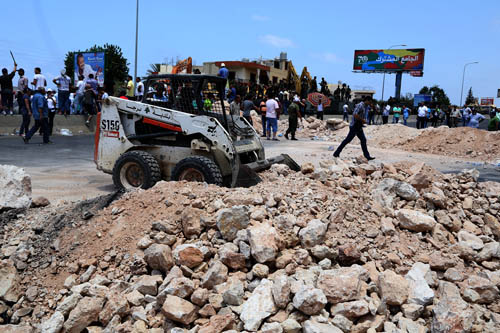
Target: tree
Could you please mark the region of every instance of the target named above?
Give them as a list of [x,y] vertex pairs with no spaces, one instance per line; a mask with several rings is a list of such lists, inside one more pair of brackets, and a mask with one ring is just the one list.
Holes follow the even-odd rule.
[[444,106],[448,106],[450,105],[450,101],[443,89],[439,88],[438,84],[433,86],[431,87],[424,86],[421,90],[420,88],[419,94],[429,94],[432,96],[431,99],[432,102],[438,105]]
[[110,44],[105,44],[102,46],[95,45],[85,51],[69,52],[66,54],[64,63],[66,71],[71,78],[74,79],[73,75],[74,71],[74,55],[83,52],[105,52],[105,63],[104,74],[106,90],[113,95],[115,84],[120,83],[126,80],[129,71],[127,59],[123,55],[121,48],[119,46]]
[[163,64],[155,63],[157,64],[150,64],[150,69],[147,70],[147,75],[151,75],[157,73],[159,73],[161,69],[161,65]]
[[470,87],[465,101],[465,105],[471,105],[476,103],[476,98],[473,96],[472,87]]

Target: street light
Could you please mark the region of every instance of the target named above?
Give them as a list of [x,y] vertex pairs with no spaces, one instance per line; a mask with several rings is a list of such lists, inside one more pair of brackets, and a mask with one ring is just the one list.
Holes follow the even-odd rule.
[[464,65],[462,81],[461,93],[460,100],[460,108],[462,105],[463,92],[464,82],[465,70],[468,65],[474,64],[478,64],[479,62],[475,61],[477,62],[473,62],[467,63]]
[[[382,95],[382,102],[384,99],[384,95],[385,79],[385,73],[384,71],[383,78]],[[400,44],[398,45],[394,45],[388,48],[388,49],[392,49],[394,47],[404,47],[408,46],[405,44]]]
[[136,85],[137,71],[137,62],[138,44],[138,26],[139,8],[139,0],[136,0],[136,27],[135,46],[135,55],[134,74],[134,86]]

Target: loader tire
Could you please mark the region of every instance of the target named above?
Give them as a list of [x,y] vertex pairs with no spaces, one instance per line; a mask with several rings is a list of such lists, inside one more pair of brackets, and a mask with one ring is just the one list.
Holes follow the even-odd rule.
[[172,173],[172,179],[178,181],[185,180],[190,181],[205,182],[209,184],[214,184],[220,186],[223,184],[222,174],[219,168],[213,161],[206,157],[200,156],[192,156],[184,159],[177,163]]
[[158,162],[150,153],[143,151],[130,151],[121,155],[116,162],[113,171],[113,182],[117,188],[127,190],[137,188],[147,189],[155,185],[159,181],[161,180],[161,170]]

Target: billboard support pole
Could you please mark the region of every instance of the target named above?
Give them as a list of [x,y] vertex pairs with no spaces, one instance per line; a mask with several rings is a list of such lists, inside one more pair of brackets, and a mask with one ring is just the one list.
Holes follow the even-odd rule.
[[383,78],[382,92],[381,96],[382,94],[381,100],[384,101],[384,96],[385,80],[385,74],[386,74],[384,71]]
[[476,64],[479,62],[470,62],[472,63],[467,63],[464,65],[463,72],[462,83],[460,99],[460,107],[462,107],[462,103],[463,91],[464,83],[465,71],[467,66],[472,64]]
[[402,75],[403,74],[402,72],[398,72],[396,73],[395,88],[395,97],[398,101],[400,98],[401,93]]
[[134,87],[136,83],[137,73],[137,62],[138,44],[138,24],[139,6],[139,0],[137,0],[136,3],[136,27],[135,46],[135,55],[134,74]]

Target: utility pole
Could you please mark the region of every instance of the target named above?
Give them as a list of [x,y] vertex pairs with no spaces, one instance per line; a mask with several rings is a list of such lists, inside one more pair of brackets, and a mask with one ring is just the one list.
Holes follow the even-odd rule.
[[464,85],[464,81],[465,71],[467,66],[473,64],[478,64],[477,60],[476,62],[474,62],[466,63],[464,66],[463,72],[462,83],[460,99],[460,107],[462,107],[463,90]]
[[134,74],[134,86],[136,85],[137,71],[137,65],[138,55],[137,57],[138,51],[138,28],[139,8],[139,0],[136,0],[136,27],[135,46],[135,55]]

